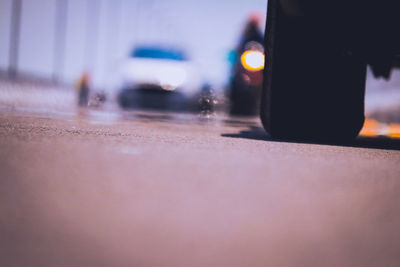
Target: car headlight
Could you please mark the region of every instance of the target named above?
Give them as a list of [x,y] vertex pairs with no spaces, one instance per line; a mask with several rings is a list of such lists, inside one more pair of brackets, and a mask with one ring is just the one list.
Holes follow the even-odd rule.
[[241,61],[242,65],[246,70],[251,71],[258,71],[263,69],[264,68],[265,58],[264,54],[262,52],[255,50],[250,50],[244,52],[241,57]]

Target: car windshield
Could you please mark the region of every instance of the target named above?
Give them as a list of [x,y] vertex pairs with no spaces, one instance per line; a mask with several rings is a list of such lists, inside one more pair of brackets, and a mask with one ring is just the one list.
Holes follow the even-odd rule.
[[181,51],[156,48],[137,48],[132,52],[132,57],[141,58],[149,58],[160,59],[173,60],[182,61],[186,60],[184,53]]

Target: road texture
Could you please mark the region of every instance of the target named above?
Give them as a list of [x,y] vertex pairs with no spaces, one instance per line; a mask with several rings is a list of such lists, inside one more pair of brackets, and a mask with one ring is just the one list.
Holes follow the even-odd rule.
[[220,117],[200,118],[196,115],[185,115],[137,111],[117,114],[100,111],[80,110],[74,113],[32,112],[4,107],[0,112],[0,266],[278,266],[297,267],[324,266],[375,266],[400,267],[400,144],[394,140],[359,140],[353,144],[333,145],[280,142],[269,138],[260,127],[258,120]]

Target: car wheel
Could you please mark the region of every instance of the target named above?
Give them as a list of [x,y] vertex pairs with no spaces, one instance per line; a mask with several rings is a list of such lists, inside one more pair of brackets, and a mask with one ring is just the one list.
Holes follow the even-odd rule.
[[364,101],[366,70],[366,63],[362,61],[340,35],[340,30],[334,28],[332,23],[323,24],[312,15],[303,13],[295,7],[290,11],[290,2],[300,2],[291,0],[268,0],[267,24],[265,40],[266,65],[264,71],[264,81],[261,100],[261,119],[266,130],[272,137],[282,139],[318,141],[341,141],[354,139],[358,134],[364,122]]

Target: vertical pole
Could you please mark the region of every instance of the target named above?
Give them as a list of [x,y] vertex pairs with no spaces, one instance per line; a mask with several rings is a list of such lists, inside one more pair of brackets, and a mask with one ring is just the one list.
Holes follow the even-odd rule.
[[96,65],[96,60],[98,49],[98,34],[99,28],[100,6],[100,0],[87,0],[86,26],[85,55],[85,61],[86,67],[85,65],[86,71],[93,72]]
[[15,79],[18,73],[19,46],[20,36],[21,15],[22,5],[22,0],[13,0],[12,5],[11,22],[10,37],[9,58],[8,75],[10,79]]
[[[108,11],[106,15],[106,37],[104,53],[104,61],[106,65],[107,72],[110,73],[113,71],[115,56],[117,53],[119,46],[120,24],[120,19],[122,11],[121,0],[113,0],[112,2],[108,2],[108,6],[106,6],[106,10]],[[105,84],[109,85],[108,84],[110,80],[109,76],[105,76],[104,79]]]
[[53,78],[52,76],[54,82],[59,82],[62,78],[64,67],[65,58],[66,36],[67,27],[68,9],[68,0],[57,0],[56,5],[55,31],[54,40],[54,44],[53,67]]

